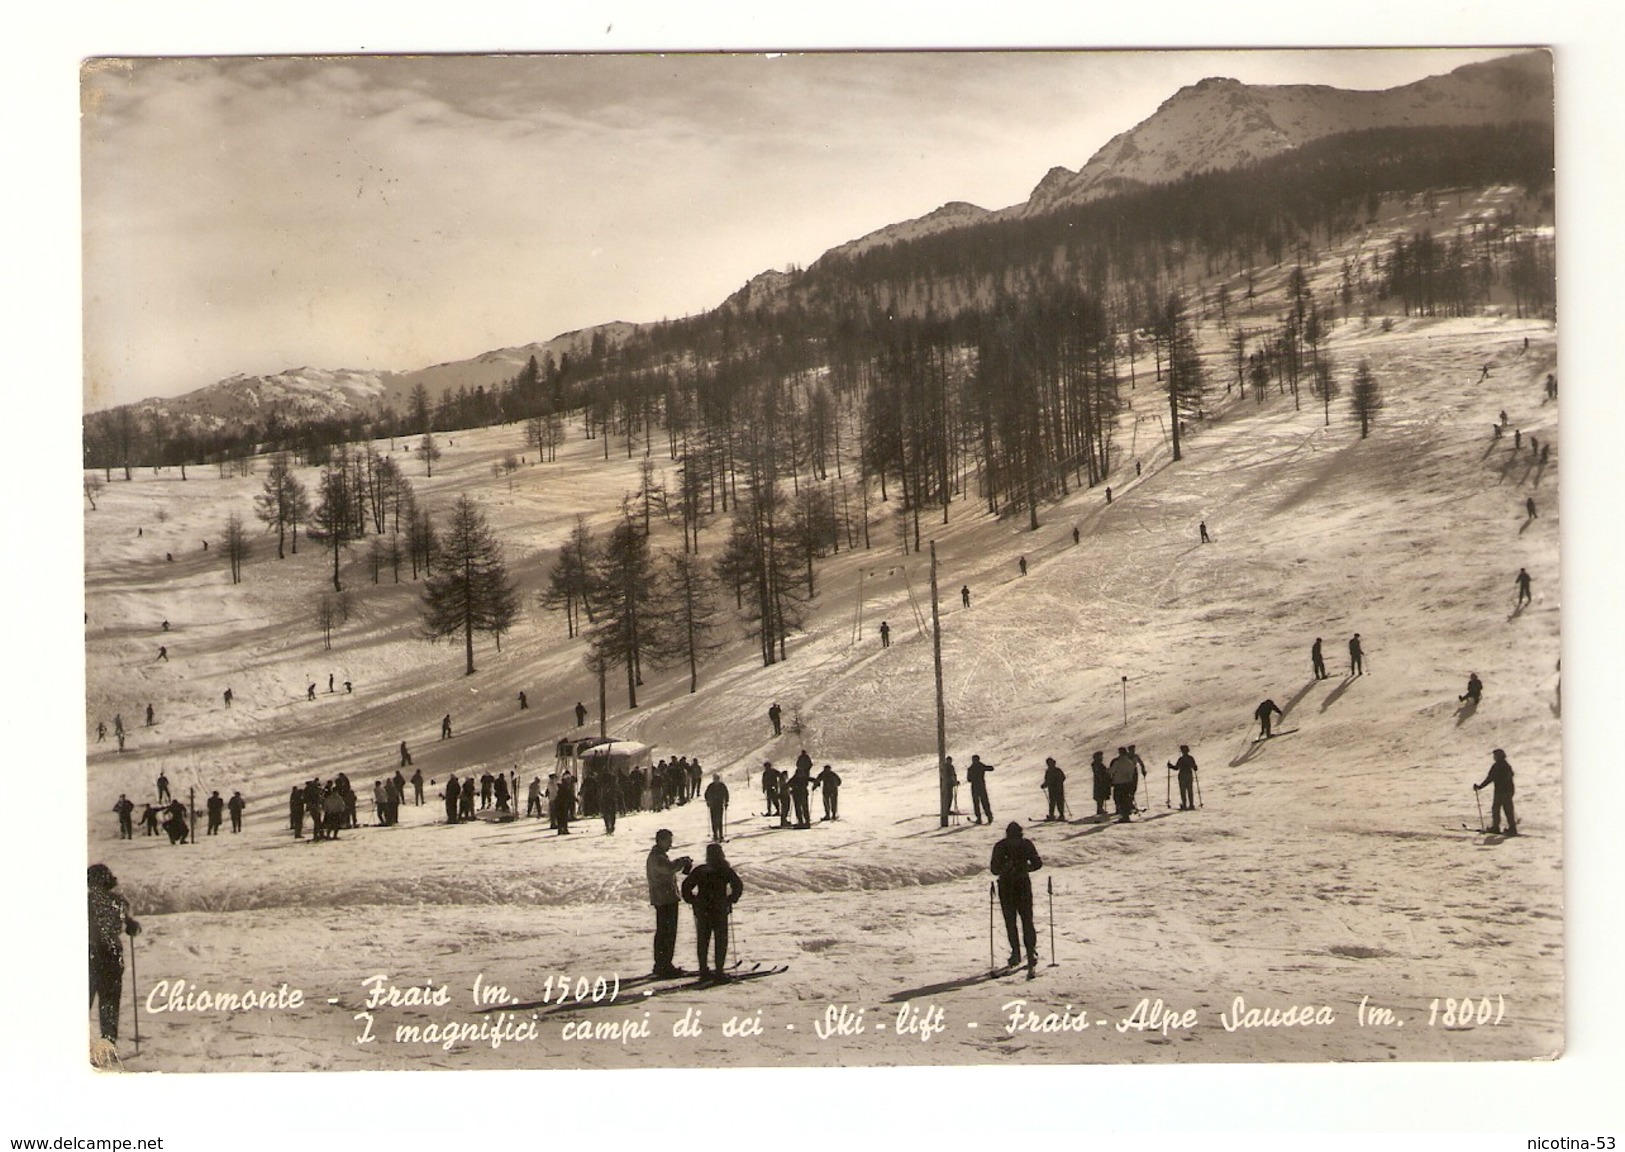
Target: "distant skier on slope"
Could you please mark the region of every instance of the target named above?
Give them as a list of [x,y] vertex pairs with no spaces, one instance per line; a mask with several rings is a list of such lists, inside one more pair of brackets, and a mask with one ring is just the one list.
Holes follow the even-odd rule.
[[1311,656],[1313,673],[1316,680],[1322,680],[1328,678],[1328,674],[1325,664],[1322,651],[1322,641],[1321,637],[1316,637],[1311,648]]
[[585,724],[587,716],[587,710],[583,702],[578,702],[574,710],[576,721],[576,726],[580,727]]
[[1513,801],[1515,788],[1513,770],[1503,750],[1497,748],[1493,753],[1492,764],[1484,780],[1474,786],[1475,793],[1488,785],[1493,785],[1492,814],[1490,832],[1500,834],[1501,817],[1504,811],[1506,822],[1506,836],[1518,836]]
[[1350,676],[1363,676],[1363,648],[1359,633],[1354,633],[1348,643],[1348,647],[1350,663]]
[[[1014,967],[1020,963],[1024,945],[1029,969],[1037,968],[1037,936],[1033,914],[1033,894],[1030,874],[1042,868],[1042,861],[1033,843],[1025,838],[1020,824],[1012,821],[1007,827],[1005,838],[995,844],[990,859],[990,870],[997,878],[997,890],[1011,950],[1008,965]],[[1019,938],[1017,931],[1018,917],[1022,926]]]
[[1483,685],[1476,672],[1470,672],[1465,693],[1457,698],[1461,702],[1470,702],[1476,706],[1480,701],[1482,695]]
[[775,701],[770,706],[767,713],[772,727],[774,736],[778,736],[782,735],[782,710],[779,704]]
[[1284,714],[1272,699],[1265,699],[1255,710],[1254,715],[1260,724],[1260,735],[1257,739],[1266,739],[1272,736],[1272,715],[1284,718]]

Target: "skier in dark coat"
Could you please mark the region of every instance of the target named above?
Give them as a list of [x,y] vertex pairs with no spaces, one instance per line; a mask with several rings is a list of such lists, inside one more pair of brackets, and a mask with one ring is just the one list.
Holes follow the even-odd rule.
[[764,761],[762,767],[761,783],[765,804],[765,815],[770,816],[778,814],[778,782],[779,772],[772,767],[771,761]]
[[164,803],[173,799],[170,792],[168,776],[161,771],[156,780],[157,796],[159,802]]
[[560,778],[554,801],[556,820],[556,835],[570,835],[569,823],[575,814],[576,791],[574,778],[567,770]]
[[118,881],[106,864],[96,863],[87,868],[87,900],[89,935],[89,998],[87,1006],[98,1006],[100,1036],[112,1045],[117,1043],[124,965],[123,936],[133,937],[141,932],[140,924],[130,917],[128,901],[116,890]]
[[[413,761],[408,748],[406,741],[402,740],[399,747],[399,767],[413,766]],[[421,794],[418,801],[421,803]]]
[[475,777],[471,774],[462,781],[459,808],[459,819],[466,822],[475,819],[477,788]]
[[779,737],[782,733],[781,719],[782,717],[782,711],[778,702],[773,702],[768,709],[768,716],[773,729],[773,735]]
[[970,765],[966,768],[966,779],[970,783],[975,823],[982,824],[984,812],[988,824],[992,823],[993,817],[985,779],[986,773],[995,770],[994,766],[983,763],[978,755],[973,754]]
[[1178,808],[1183,811],[1195,808],[1194,789],[1194,780],[1198,767],[1187,745],[1180,745],[1181,755],[1177,761],[1168,765],[1168,769],[1177,771],[1177,776],[1181,802]]
[[1532,579],[1524,568],[1520,568],[1516,581],[1518,591],[1517,598],[1517,605],[1520,606],[1526,603],[1532,603],[1531,585]]
[[159,811],[151,804],[145,804],[140,820],[145,836],[157,836],[159,829]]
[[883,648],[890,646],[890,630],[888,622],[882,619],[879,628],[879,634],[881,642]]
[[455,824],[459,822],[459,812],[461,805],[461,784],[455,775],[450,775],[442,796],[446,813],[446,823]]
[[789,779],[788,784],[797,828],[810,828],[810,790],[812,782],[811,772],[812,764],[810,756],[803,750],[796,763],[796,769]]
[[[726,960],[728,948],[728,919],[732,907],[742,895],[742,881],[726,860],[721,843],[707,844],[705,863],[693,869],[681,884],[681,897],[694,911],[700,979],[727,981]],[[714,940],[714,968],[706,963]]]
[[1095,751],[1091,762],[1092,784],[1092,794],[1096,807],[1096,816],[1106,815],[1106,803],[1111,799],[1113,792],[1111,775],[1102,751]]
[[599,802],[606,835],[613,835],[618,817],[623,804],[621,779],[617,768],[605,765],[600,772],[599,795]]
[[423,802],[423,778],[420,770],[415,770],[410,780],[413,791],[415,806],[421,806]]
[[670,978],[686,975],[673,961],[678,929],[679,892],[676,877],[678,873],[689,874],[693,861],[687,855],[672,861],[667,855],[674,839],[670,829],[661,829],[656,832],[655,842],[646,859],[646,877],[656,922],[653,945],[653,975],[658,978]]
[[[1012,821],[1007,827],[1005,838],[994,845],[990,862],[990,870],[997,878],[997,889],[1011,951],[1007,965],[1013,967],[1020,963],[1024,945],[1029,969],[1037,968],[1037,937],[1033,912],[1033,892],[1030,874],[1043,866],[1035,845],[1025,838],[1020,824]],[[1021,932],[1018,938],[1017,919],[1021,921]]]
[[1483,689],[1482,683],[1475,672],[1470,672],[1465,693],[1457,698],[1462,702],[1470,702],[1475,706],[1480,702]]
[[1137,787],[1138,771],[1133,759],[1125,747],[1119,747],[1118,752],[1111,762],[1108,769],[1112,784],[1112,793],[1118,822],[1129,823],[1134,809],[1134,798]]
[[1356,676],[1363,675],[1363,649],[1359,633],[1355,633],[1348,642],[1350,665],[1350,676]]
[[1255,710],[1254,716],[1260,725],[1261,731],[1258,739],[1268,739],[1272,734],[1272,715],[1284,718],[1284,714],[1272,699],[1265,699]]
[[574,710],[576,721],[576,726],[580,727],[584,725],[586,721],[588,712],[583,702],[578,702]]
[[1322,680],[1328,678],[1328,674],[1322,652],[1322,639],[1318,637],[1314,640],[1311,650],[1311,656],[1313,673],[1315,680]]
[[1066,778],[1064,773],[1058,766],[1054,758],[1047,758],[1045,771],[1041,785],[1042,790],[1046,791],[1048,799],[1048,807],[1047,820],[1065,820],[1065,796],[1064,783]]
[[246,802],[241,795],[240,791],[234,791],[233,795],[227,803],[227,809],[231,820],[233,833],[240,833],[242,829],[242,819],[246,806]]
[[719,841],[724,839],[725,813],[729,802],[729,790],[721,780],[719,774],[713,774],[712,780],[705,790],[703,796],[709,811],[712,835],[713,839]]
[[838,798],[841,778],[833,769],[831,765],[826,764],[812,783],[820,789],[824,812],[823,820],[833,821],[838,819]]
[[189,828],[184,807],[177,801],[173,801],[165,810],[166,816],[162,824],[172,846],[185,842],[189,833]]
[[1484,780],[1473,786],[1476,792],[1489,785],[1493,785],[1492,814],[1489,832],[1499,834],[1501,830],[1501,818],[1504,811],[1506,822],[1506,836],[1518,836],[1513,799],[1515,790],[1513,770],[1503,750],[1495,748],[1491,766]]
[[217,790],[212,792],[206,803],[206,810],[208,822],[206,835],[217,835],[223,821],[225,802]]
[[119,835],[121,839],[133,839],[133,819],[134,803],[128,800],[127,795],[121,793],[119,799],[112,809],[118,817]]

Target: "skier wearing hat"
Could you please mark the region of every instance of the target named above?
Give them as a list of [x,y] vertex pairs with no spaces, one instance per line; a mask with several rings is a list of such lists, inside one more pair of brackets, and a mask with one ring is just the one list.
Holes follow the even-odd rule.
[[[1037,968],[1037,937],[1033,912],[1033,892],[1030,874],[1042,868],[1042,862],[1034,844],[1025,838],[1020,824],[1012,821],[1007,827],[1006,836],[993,847],[989,869],[997,878],[997,889],[1011,951],[1008,963],[1012,968],[1020,963],[1024,945],[1029,969]],[[1017,919],[1021,921],[1021,932],[1018,938]]]
[[1053,757],[1046,759],[1046,768],[1041,787],[1048,795],[1048,812],[1045,820],[1065,820],[1065,792],[1064,788],[1065,774],[1058,766]]

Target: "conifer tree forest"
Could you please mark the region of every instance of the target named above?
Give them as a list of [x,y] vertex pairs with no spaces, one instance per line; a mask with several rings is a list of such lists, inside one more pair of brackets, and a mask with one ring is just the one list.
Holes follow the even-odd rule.
[[[1037,529],[1048,505],[1129,465],[1127,405],[1179,459],[1201,451],[1200,426],[1220,400],[1288,396],[1326,409],[1345,391],[1360,399],[1359,435],[1380,435],[1373,380],[1343,380],[1322,346],[1332,325],[1392,316],[1459,316],[1494,301],[1521,315],[1553,315],[1553,140],[1549,123],[1481,128],[1379,130],[1332,137],[1247,168],[1206,174],[1037,216],[1004,218],[850,254],[831,252],[804,270],[756,281],[707,314],[634,327],[620,340],[597,331],[577,355],[534,357],[502,384],[428,397],[420,387],[402,413],[387,407],[343,421],[185,426],[125,406],[85,417],[84,467],[110,484],[141,467],[217,466],[223,474],[266,452],[275,455],[256,513],[282,549],[301,529],[333,552],[332,588],[341,590],[340,553],[369,533],[387,540],[372,571],[437,575],[445,550],[402,469],[373,445],[387,437],[427,446],[470,426],[514,425],[515,448],[545,465],[565,440],[584,436],[602,456],[653,462],[607,527],[579,523],[550,562],[540,602],[570,634],[584,636],[594,667],[623,678],[631,707],[645,666],[682,666],[693,684],[728,607],[769,665],[785,658],[805,606],[817,596],[819,560],[845,549],[923,549],[934,527],[966,508]],[[1433,207],[1465,192],[1501,184],[1517,188],[1516,209],[1464,226],[1442,212],[1442,230],[1411,229],[1329,274],[1317,253],[1400,211]],[[514,610],[506,601],[485,617],[466,604],[432,629],[463,632],[472,668],[472,631],[506,628]],[[324,468],[310,500],[289,476],[290,462]],[[670,549],[651,549],[654,527],[670,525]],[[1264,299],[1258,283],[1285,284]],[[459,510],[460,540],[473,511]],[[412,455],[432,470],[433,450]]]

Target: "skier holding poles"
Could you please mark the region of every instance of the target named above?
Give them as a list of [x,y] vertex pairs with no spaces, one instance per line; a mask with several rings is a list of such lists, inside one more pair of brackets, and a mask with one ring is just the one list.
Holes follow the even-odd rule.
[[1198,768],[1194,759],[1190,754],[1188,745],[1180,745],[1181,755],[1177,762],[1168,765],[1169,769],[1178,773],[1181,802],[1179,810],[1183,811],[1195,808],[1194,785],[1195,778]]
[[[1008,966],[1014,968],[1021,962],[1023,945],[1026,951],[1027,967],[1031,972],[1037,965],[1037,936],[1033,919],[1031,873],[1042,868],[1042,862],[1033,843],[1024,838],[1021,824],[1012,821],[1007,827],[1005,838],[995,844],[990,860],[990,869],[997,878],[996,884],[1011,950]],[[1019,938],[1017,928],[1018,917],[1021,928]]]

